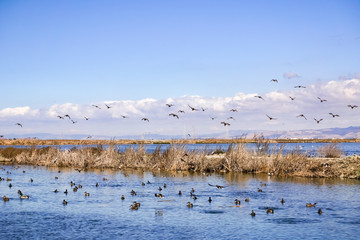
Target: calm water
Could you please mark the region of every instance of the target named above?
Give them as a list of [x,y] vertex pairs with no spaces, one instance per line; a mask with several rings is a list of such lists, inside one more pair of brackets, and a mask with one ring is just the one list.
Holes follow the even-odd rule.
[[[269,144],[269,153],[276,152],[283,146],[283,152],[285,153],[293,151],[298,151],[306,154],[310,156],[318,156],[317,149],[325,145],[327,145],[330,143],[289,143],[285,144]],[[230,144],[185,144],[184,147],[189,150],[201,151],[205,150],[209,153],[217,149],[227,150]],[[345,156],[347,156],[355,154],[360,155],[360,143],[338,143],[337,147],[342,150]],[[166,144],[162,145],[156,144],[145,144],[144,146],[147,152],[150,153],[154,152],[156,148],[160,146],[163,151],[170,145]],[[88,147],[97,147],[97,145],[60,145],[55,147],[65,150],[73,148]],[[116,145],[117,149],[121,151],[125,151],[126,149],[131,147],[136,149],[140,145],[121,144],[123,145]],[[250,150],[256,151],[256,145],[250,143],[244,145]],[[30,146],[11,146],[13,147],[24,148],[32,147]],[[1,145],[0,148],[9,147]],[[39,147],[46,147],[47,145],[42,146],[36,146]],[[108,147],[107,145],[103,145],[104,148]]]
[[[208,175],[196,174],[131,171],[102,171],[98,170],[81,172],[72,169],[25,166],[1,166],[0,177],[13,179],[11,181],[0,181],[0,195],[10,197],[10,202],[0,202],[1,216],[0,239],[125,239],[291,239],[360,239],[360,180],[289,178],[276,178],[263,175],[217,174]],[[70,181],[83,185],[77,192],[73,192]],[[19,188],[25,194],[31,195],[29,199],[20,199],[17,192]],[[130,205],[135,201],[141,202],[139,210],[130,210]],[[161,199],[155,197],[154,193],[160,193],[159,186],[163,188],[161,192],[165,197]],[[193,187],[198,198],[195,200],[190,197],[190,192]],[[306,208],[306,202],[317,203],[316,208]],[[274,214],[266,214],[266,207],[274,208]],[[235,207],[235,198],[241,200],[241,206]],[[222,190],[208,184],[224,185]],[[186,206],[188,201],[194,204],[193,209]],[[63,198],[69,202],[65,207],[62,203]],[[319,207],[324,211],[320,216],[317,212]],[[251,210],[255,211],[256,217],[250,216]],[[132,189],[136,192],[136,197],[130,194]],[[66,188],[69,192],[66,196],[63,192]],[[84,196],[85,191],[90,193],[89,197]],[[286,201],[283,205],[280,201],[281,197]],[[121,194],[125,195],[125,200],[121,200]],[[249,202],[244,201],[247,197],[251,198]],[[258,187],[264,191],[258,193]],[[180,189],[183,194],[178,196]],[[8,188],[10,182],[13,188]],[[266,187],[260,184],[266,182]],[[56,188],[59,193],[53,193]],[[209,197],[213,200],[210,204]],[[142,182],[147,183],[143,187]]]

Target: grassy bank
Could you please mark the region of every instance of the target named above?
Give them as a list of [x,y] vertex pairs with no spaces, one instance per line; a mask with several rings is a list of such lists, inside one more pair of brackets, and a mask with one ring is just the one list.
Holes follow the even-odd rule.
[[[60,145],[95,145],[126,144],[210,144],[247,143],[257,143],[262,136],[255,136],[252,138],[243,138],[221,139],[182,139],[160,140],[105,140],[85,139],[87,140],[63,139],[45,139],[47,140],[29,138],[23,139],[0,139],[0,145],[6,146],[17,145],[34,146],[47,145],[51,146]],[[265,139],[270,143],[329,143],[352,142],[360,142],[360,139]]]
[[81,169],[95,168],[134,169],[155,170],[178,171],[211,172],[265,173],[272,175],[302,176],[305,177],[334,177],[353,178],[360,179],[360,156],[356,156],[341,157],[337,151],[336,145],[329,145],[318,151],[325,157],[314,158],[310,158],[303,154],[295,151],[290,153],[284,154],[281,150],[277,153],[268,155],[261,151],[267,143],[259,143],[263,147],[256,151],[250,151],[241,144],[231,144],[226,151],[218,150],[210,154],[205,151],[190,151],[185,149],[184,145],[169,145],[165,146],[159,145],[153,154],[146,153],[144,146],[140,145],[136,148],[129,148],[124,151],[118,151],[114,144],[105,149],[101,145],[94,147],[74,148],[70,150],[62,151],[55,147],[33,148],[19,148],[9,147],[0,149],[0,161],[6,161],[15,164],[37,165],[46,166],[69,167]]

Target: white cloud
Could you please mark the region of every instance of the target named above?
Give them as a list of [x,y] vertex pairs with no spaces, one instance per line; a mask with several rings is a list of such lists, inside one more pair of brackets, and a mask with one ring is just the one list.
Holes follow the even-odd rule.
[[288,73],[284,73],[283,76],[285,78],[289,79],[296,78],[300,78],[300,77],[297,73],[293,72],[286,72]]
[[[1,121],[0,126],[4,129],[6,119],[12,119],[19,117],[30,119],[26,126],[32,126],[32,132],[41,132],[46,131],[51,132],[91,134],[117,136],[132,134],[156,133],[167,134],[200,134],[242,129],[247,130],[253,129],[264,130],[308,129],[334,127],[359,126],[358,120],[360,116],[359,109],[351,109],[346,106],[350,104],[360,105],[360,79],[351,79],[347,80],[313,84],[304,89],[293,89],[278,91],[274,91],[263,94],[264,100],[253,97],[258,94],[238,93],[231,97],[217,97],[185,96],[160,100],[149,98],[138,100],[107,101],[96,103],[101,109],[94,107],[92,102],[86,105],[82,104],[68,103],[52,105],[47,109],[33,109],[26,107],[7,108],[0,110]],[[57,115],[62,115],[68,114],[78,123],[72,124],[68,119],[62,120],[58,119]],[[221,120],[232,123],[230,127],[225,127],[220,124]],[[312,118],[321,118],[325,119],[318,125]],[[329,112],[340,114],[340,118],[330,117]],[[179,114],[179,119],[169,116],[169,112]],[[321,103],[317,97],[326,98],[327,102]],[[150,122],[141,121],[142,116],[149,118]],[[267,118],[265,114],[278,119],[271,121]],[[296,118],[302,113],[309,119]],[[198,109],[200,111],[192,111],[188,105]],[[230,112],[231,108],[236,108],[239,112]],[[172,107],[167,107],[165,103],[173,103]],[[84,120],[84,116],[90,117],[88,121]],[[292,101],[288,96],[297,97]],[[177,112],[184,109],[185,114]],[[107,110],[106,104],[112,107]],[[16,127],[16,131],[24,131]],[[217,119],[211,120],[210,116]],[[230,117],[236,119],[231,121]],[[207,111],[202,111],[203,107]],[[124,114],[127,118],[123,118]]]
[[28,106],[23,107],[7,108],[0,110],[0,117],[4,118],[11,117],[24,116],[28,116],[32,117],[37,115],[39,111],[40,110],[30,110],[32,109]]

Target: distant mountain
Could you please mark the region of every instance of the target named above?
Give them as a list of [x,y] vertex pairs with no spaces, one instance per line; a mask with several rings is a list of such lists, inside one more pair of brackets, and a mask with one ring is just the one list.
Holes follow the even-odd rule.
[[[280,131],[266,131],[258,130],[254,131],[238,130],[233,130],[226,133],[220,133],[204,134],[196,136],[188,137],[189,138],[253,138],[255,134],[261,134],[265,137],[275,139],[279,138],[284,139],[333,139],[331,138],[340,139],[351,139],[356,138],[360,139],[360,126],[350,127],[344,128],[337,128],[315,129],[298,130]],[[36,133],[32,134],[21,135],[13,134],[5,135],[4,138],[27,138],[50,139],[97,139],[101,140],[122,139],[153,139],[157,140],[170,139],[181,139],[185,137],[182,135],[163,135],[157,134],[135,135],[113,136],[99,135],[91,136],[82,134],[70,135],[60,135],[44,133]]]

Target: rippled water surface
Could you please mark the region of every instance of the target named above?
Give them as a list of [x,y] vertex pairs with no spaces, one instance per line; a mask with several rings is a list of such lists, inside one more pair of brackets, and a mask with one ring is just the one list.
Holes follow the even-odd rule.
[[[1,197],[5,195],[11,199],[6,202],[0,201],[1,214],[0,239],[21,239],[25,238],[48,239],[211,239],[360,239],[360,180],[292,178],[279,178],[262,175],[224,174],[213,174],[209,175],[199,174],[131,171],[89,170],[80,172],[74,169],[37,167],[29,166],[1,166],[0,176],[6,180],[0,182],[0,191]],[[75,193],[70,185],[70,181],[83,186]],[[135,200],[141,204],[138,210],[131,210],[130,206]],[[24,194],[30,195],[30,199],[19,199],[18,189]],[[316,207],[308,208],[305,203],[317,203]],[[267,208],[274,208],[274,214],[266,213]],[[196,201],[190,194],[192,187],[195,191]],[[154,193],[162,193],[164,198],[156,198]],[[221,190],[208,184],[224,186]],[[187,202],[194,203],[192,208],[187,208]],[[241,205],[235,205],[235,199],[240,199]],[[250,214],[252,209],[257,214],[253,218]],[[90,192],[90,197],[85,197],[84,191]],[[69,203],[65,207],[62,203],[64,199]],[[317,214],[320,207],[323,211],[322,215]],[[131,190],[136,192],[135,197],[130,194]],[[283,205],[280,201],[281,197],[286,201]],[[124,200],[120,199],[122,195],[126,196]],[[243,201],[248,197],[250,202]],[[53,193],[56,188],[59,193]],[[68,194],[63,194],[67,188]],[[7,177],[13,181],[6,181]],[[258,192],[259,187],[263,192]],[[177,194],[182,190],[182,195]],[[207,201],[212,197],[212,202]]]

